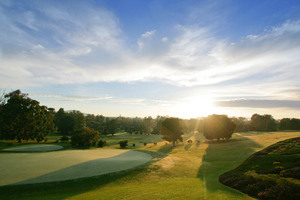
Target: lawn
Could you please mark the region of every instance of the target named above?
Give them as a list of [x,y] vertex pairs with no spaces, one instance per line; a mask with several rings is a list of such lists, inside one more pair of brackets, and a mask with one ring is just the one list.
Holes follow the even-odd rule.
[[[252,198],[240,192],[230,188],[218,182],[218,177],[225,172],[235,168],[239,165],[253,153],[281,140],[300,136],[300,132],[280,132],[268,133],[253,132],[249,133],[236,133],[229,142],[207,142],[200,133],[191,134],[187,134],[184,139],[190,139],[194,141],[191,145],[186,142],[177,144],[175,148],[167,144],[157,136],[147,136],[120,134],[113,137],[109,137],[101,138],[107,141],[108,145],[105,149],[118,148],[117,142],[122,139],[127,139],[129,142],[129,148],[150,153],[154,158],[151,162],[131,170],[94,177],[51,183],[45,183],[30,185],[6,186],[0,188],[0,199],[152,199],[225,199],[252,199]],[[201,140],[201,144],[197,145],[195,140]],[[144,141],[148,143],[146,146],[143,145]],[[138,144],[135,148],[132,143]],[[157,142],[156,146],[153,142]]]

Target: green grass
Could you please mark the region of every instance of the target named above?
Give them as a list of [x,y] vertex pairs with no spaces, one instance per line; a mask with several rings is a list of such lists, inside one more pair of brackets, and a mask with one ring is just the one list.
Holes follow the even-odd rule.
[[[0,199],[150,199],[220,199],[224,200],[229,199],[252,199],[252,198],[238,191],[225,186],[218,181],[218,177],[225,172],[235,168],[253,153],[281,140],[294,137],[300,136],[300,132],[276,132],[272,133],[246,133],[234,134],[230,142],[206,142],[200,133],[185,135],[185,140],[190,139],[194,141],[192,145],[186,143],[179,143],[175,148],[160,139],[160,136],[145,136],[124,134],[120,134],[113,137],[107,136],[101,139],[106,140],[108,145],[103,149],[114,148],[119,148],[118,141],[125,139],[129,140],[129,148],[148,152],[152,154],[161,155],[154,158],[152,162],[135,169],[123,172],[75,180],[52,183],[35,184],[33,185],[8,186],[0,187]],[[201,144],[197,146],[195,140],[201,140]],[[132,147],[132,143],[138,144],[138,147]],[[168,154],[168,156],[163,156],[159,152]],[[147,146],[143,146],[143,142],[148,142]],[[156,146],[150,142],[157,142]]]

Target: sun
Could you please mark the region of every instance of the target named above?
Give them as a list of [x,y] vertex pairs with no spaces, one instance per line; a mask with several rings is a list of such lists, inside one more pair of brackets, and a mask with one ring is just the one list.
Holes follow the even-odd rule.
[[188,119],[189,118],[194,118],[206,116],[212,114],[216,112],[216,108],[213,103],[214,102],[213,98],[206,97],[202,96],[198,96],[194,97],[190,97],[179,102],[176,106],[176,108],[180,117]]

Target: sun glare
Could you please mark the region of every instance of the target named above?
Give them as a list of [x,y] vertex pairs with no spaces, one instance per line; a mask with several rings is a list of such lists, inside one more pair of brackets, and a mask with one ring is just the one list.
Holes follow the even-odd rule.
[[199,96],[191,98],[190,98],[178,104],[176,107],[178,109],[180,117],[187,118],[195,118],[205,116],[212,114],[216,111],[216,109],[213,104],[213,100],[214,99],[205,97]]

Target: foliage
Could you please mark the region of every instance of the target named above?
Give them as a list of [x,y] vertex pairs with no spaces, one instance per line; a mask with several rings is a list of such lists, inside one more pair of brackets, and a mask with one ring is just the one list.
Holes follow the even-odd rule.
[[65,136],[63,136],[60,138],[61,142],[67,142],[71,139],[69,137],[64,135]]
[[102,140],[99,140],[98,143],[98,147],[104,147],[106,145],[106,141]]
[[290,149],[297,149],[297,145],[300,141],[300,138],[293,138],[276,143],[254,154],[241,165],[239,167],[224,174],[219,177],[220,182],[228,186],[232,187],[259,199],[278,199],[282,200],[299,199],[300,193],[300,172],[298,157],[299,159],[299,151],[297,155]]
[[128,147],[128,140],[123,140],[119,142],[120,148],[126,148],[127,145]]
[[23,94],[19,89],[15,91],[5,95],[1,100],[0,107],[0,138],[14,140],[12,139],[16,139],[20,142],[23,140],[35,139],[39,142],[43,140],[50,132],[54,131],[54,126],[53,122],[54,114],[54,109],[50,108],[49,109],[45,106],[40,106],[39,102],[35,100],[30,99],[27,94]]
[[276,122],[272,116],[273,115],[264,114],[266,115],[253,114],[251,118],[251,129],[254,131],[275,131],[277,130],[277,126]]
[[300,130],[300,119],[292,118],[284,118],[282,119],[281,119],[278,126],[279,130]]
[[206,138],[210,140],[215,139],[223,139],[223,138],[227,140],[230,139],[236,126],[235,125],[226,115],[211,115],[207,117],[206,117],[204,121],[203,130],[203,134]]
[[54,118],[54,122],[56,125],[59,133],[66,135],[71,135],[75,132],[80,131],[85,127],[85,119],[83,113],[82,113],[79,111],[77,111],[65,112],[63,108],[60,108],[58,112],[56,113]]
[[95,146],[98,140],[99,136],[99,132],[93,129],[87,128],[85,128],[80,131],[74,134],[71,138],[71,142],[72,146],[79,147],[86,147]]
[[182,139],[183,133],[183,129],[182,124],[179,118],[166,118],[162,123],[161,130],[160,128],[160,133],[162,136],[162,138],[170,142],[173,142],[173,146],[175,146],[175,142],[179,141],[183,141],[183,137]]

